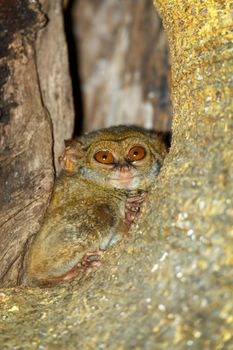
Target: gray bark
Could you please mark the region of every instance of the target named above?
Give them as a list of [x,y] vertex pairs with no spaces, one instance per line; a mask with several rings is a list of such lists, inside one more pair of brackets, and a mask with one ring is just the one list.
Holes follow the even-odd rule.
[[170,69],[168,59],[168,48],[166,36],[159,18],[154,8],[151,0],[126,0],[122,1],[110,0],[101,0],[95,1],[77,0],[73,9],[74,29],[78,49],[79,67],[81,76],[85,115],[84,126],[85,131],[118,124],[134,124],[167,132],[171,127],[170,79]]
[[[25,251],[30,240],[38,230],[49,200],[53,185],[54,174],[53,165],[53,139],[54,141],[55,160],[63,145],[64,138],[71,137],[73,129],[73,118],[72,96],[68,68],[66,46],[62,23],[62,15],[59,1],[54,2],[51,9],[48,5],[49,1],[43,3],[50,17],[46,27],[46,18],[36,4],[23,2],[17,6],[14,2],[2,1],[1,6],[2,16],[0,22],[4,35],[1,45],[1,83],[0,150],[0,169],[1,173],[0,184],[1,198],[0,225],[0,257],[1,261],[0,274],[1,285],[9,285],[16,284]],[[35,39],[39,31],[39,38]],[[66,122],[63,124],[64,117]]]

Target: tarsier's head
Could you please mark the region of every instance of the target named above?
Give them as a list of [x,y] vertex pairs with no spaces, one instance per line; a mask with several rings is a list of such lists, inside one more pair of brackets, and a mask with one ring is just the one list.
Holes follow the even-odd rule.
[[117,126],[93,132],[71,141],[67,143],[67,147],[60,160],[67,175],[72,175],[79,174],[101,186],[129,190],[145,190],[153,184],[154,178],[158,175],[168,148],[161,133],[156,133],[137,127]]

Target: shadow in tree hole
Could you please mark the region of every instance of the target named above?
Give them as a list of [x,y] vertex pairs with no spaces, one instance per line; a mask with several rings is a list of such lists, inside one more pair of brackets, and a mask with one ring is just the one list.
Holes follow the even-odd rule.
[[73,136],[77,136],[81,134],[83,130],[84,111],[83,106],[83,100],[81,88],[81,81],[79,73],[79,69],[78,54],[76,46],[72,23],[72,8],[75,1],[73,0],[69,0],[66,8],[64,11],[64,25],[67,43],[68,51],[69,67],[72,85],[73,95],[73,99],[75,114],[75,123],[74,127]]

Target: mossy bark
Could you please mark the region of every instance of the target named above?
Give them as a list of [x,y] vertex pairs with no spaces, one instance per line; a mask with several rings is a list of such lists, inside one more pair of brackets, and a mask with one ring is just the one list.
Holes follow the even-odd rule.
[[232,59],[230,29],[230,3],[208,0],[204,2],[173,0],[156,2],[168,34],[173,68],[173,100],[174,110],[173,143],[161,174],[150,197],[150,202],[141,221],[130,233],[129,237],[106,255],[102,267],[92,274],[55,289],[25,289],[3,290],[0,297],[4,301],[2,310],[3,342],[11,347],[20,345],[23,349],[75,349],[79,348],[98,349],[230,349],[232,345],[232,301],[231,297],[232,275],[232,224],[233,164],[231,98],[232,80],[231,69]]

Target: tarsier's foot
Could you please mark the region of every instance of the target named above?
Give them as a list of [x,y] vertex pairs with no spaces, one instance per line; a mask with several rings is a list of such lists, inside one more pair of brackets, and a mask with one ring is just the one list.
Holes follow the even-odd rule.
[[42,285],[46,286],[47,285],[51,285],[60,282],[74,279],[76,277],[81,273],[87,273],[91,272],[94,267],[99,267],[101,264],[101,259],[104,254],[104,250],[99,249],[93,252],[89,252],[84,255],[81,261],[70,270],[65,273],[62,275],[54,277],[49,279],[43,280],[40,281]]
[[135,220],[137,220],[141,213],[141,209],[145,201],[146,192],[142,192],[135,195],[130,195],[127,199],[125,209],[125,222],[129,228]]
[[79,264],[80,264],[80,268],[87,271],[87,272],[91,271],[93,267],[99,267],[101,264],[101,259],[104,254],[104,250],[99,249],[93,252],[87,253],[86,253]]

